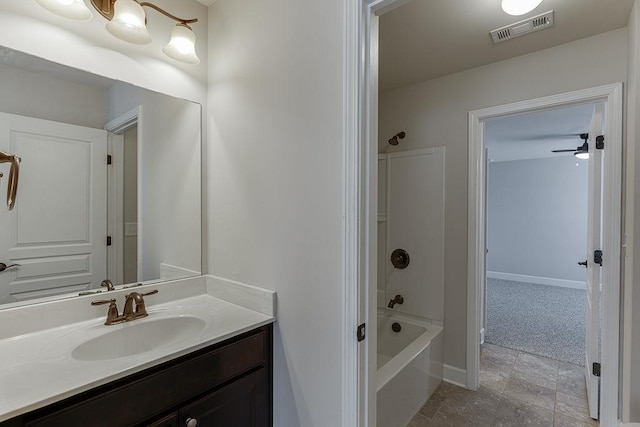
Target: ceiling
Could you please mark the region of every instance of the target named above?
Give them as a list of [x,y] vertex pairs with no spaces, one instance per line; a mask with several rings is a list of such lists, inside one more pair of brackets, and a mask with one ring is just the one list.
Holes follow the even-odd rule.
[[[534,11],[519,17],[510,16],[501,10],[501,0],[413,0],[380,16],[380,37],[379,50],[380,76],[379,85],[381,91],[389,90],[540,50],[626,26],[634,0],[544,0]],[[494,45],[489,35],[489,31],[550,10],[555,10],[554,27],[526,35]]]
[[494,162],[567,156],[573,156],[573,153],[552,153],[551,150],[562,149],[572,149],[582,145],[583,141],[579,137],[579,133],[588,133],[589,125],[594,109],[594,104],[589,104],[515,115],[487,121],[485,125],[485,145],[488,149],[489,160]]

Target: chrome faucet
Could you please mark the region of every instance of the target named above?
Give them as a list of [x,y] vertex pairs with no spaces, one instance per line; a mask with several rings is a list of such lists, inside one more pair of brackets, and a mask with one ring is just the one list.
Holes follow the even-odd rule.
[[403,297],[400,295],[396,295],[393,299],[392,298],[388,304],[388,308],[394,308],[395,305],[398,304],[402,305],[404,301]]
[[125,305],[123,311],[123,317],[128,321],[148,316],[145,305],[144,296],[152,295],[158,293],[158,290],[153,290],[146,293],[131,292],[130,294],[125,295]]

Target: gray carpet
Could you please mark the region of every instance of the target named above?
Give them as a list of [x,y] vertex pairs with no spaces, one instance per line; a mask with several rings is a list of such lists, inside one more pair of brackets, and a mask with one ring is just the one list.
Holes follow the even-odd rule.
[[543,285],[515,282],[497,279],[487,279],[487,326],[485,336],[486,342],[543,356],[558,360],[580,365],[584,365],[585,349],[586,291]]

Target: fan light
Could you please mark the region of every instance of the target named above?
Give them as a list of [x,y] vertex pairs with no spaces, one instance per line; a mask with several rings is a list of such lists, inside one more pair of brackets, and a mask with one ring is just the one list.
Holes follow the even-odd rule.
[[171,38],[168,44],[163,48],[163,52],[168,56],[178,61],[190,64],[197,64],[201,62],[195,51],[195,45],[196,37],[192,30],[185,24],[178,24],[172,29]]
[[39,5],[49,11],[59,16],[70,19],[77,20],[89,20],[92,16],[92,12],[85,4],[83,0],[35,0]]
[[535,9],[543,0],[502,0],[502,8],[507,14],[515,16],[523,15]]
[[151,42],[151,37],[148,32],[146,26],[146,16],[142,6],[133,0],[117,0],[114,5],[114,16],[106,25],[106,29],[113,35],[121,40],[136,44],[147,44]]
[[578,152],[574,153],[574,156],[579,159],[584,160],[590,159],[589,158],[589,152]]

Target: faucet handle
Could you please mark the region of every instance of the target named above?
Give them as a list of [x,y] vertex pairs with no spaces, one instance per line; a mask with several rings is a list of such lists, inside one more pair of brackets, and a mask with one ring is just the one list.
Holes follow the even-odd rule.
[[116,299],[114,298],[115,299],[103,300],[97,300],[91,301],[91,305],[95,306],[99,305],[110,304],[116,304]]
[[102,300],[95,300],[90,303],[94,306],[100,305],[109,304],[107,315],[104,325],[110,325],[121,322],[125,319],[119,315],[118,309],[116,303],[116,299]]

